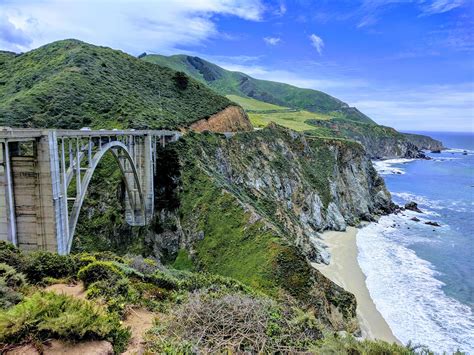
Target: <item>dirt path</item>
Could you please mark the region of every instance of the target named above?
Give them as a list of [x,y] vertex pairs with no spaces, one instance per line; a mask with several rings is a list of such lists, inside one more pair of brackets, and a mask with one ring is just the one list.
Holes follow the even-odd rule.
[[80,282],[76,284],[67,285],[69,284],[54,284],[46,287],[45,290],[54,292],[58,294],[63,294],[71,296],[82,299],[85,299],[86,295],[86,294],[83,283],[81,282]]
[[145,332],[153,326],[154,319],[155,319],[157,315],[143,308],[138,309],[132,309],[124,322],[124,326],[128,326],[131,328],[132,336],[128,347],[124,354],[127,355],[140,355],[144,353],[144,346],[143,339]]

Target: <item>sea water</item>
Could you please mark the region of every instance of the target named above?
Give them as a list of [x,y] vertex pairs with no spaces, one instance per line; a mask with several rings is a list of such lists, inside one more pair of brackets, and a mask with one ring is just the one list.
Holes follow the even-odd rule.
[[[409,160],[399,159],[374,163],[376,168],[383,177],[395,203],[402,205],[410,201],[415,201],[423,213],[406,211],[402,214],[385,216],[376,223],[372,223],[361,229],[357,234],[358,260],[366,278],[367,286],[377,308],[386,320],[395,336],[403,343],[422,344],[437,352],[452,352],[458,349],[474,355],[474,134],[470,133],[428,133],[433,137],[441,140],[449,149],[439,154],[427,152],[432,160]],[[424,223],[429,221],[438,222],[442,227],[434,227]],[[412,221],[415,216],[420,222]]]

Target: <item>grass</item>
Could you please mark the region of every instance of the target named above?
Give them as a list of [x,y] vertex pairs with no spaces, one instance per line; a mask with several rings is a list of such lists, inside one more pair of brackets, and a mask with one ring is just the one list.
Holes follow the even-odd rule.
[[252,111],[287,111],[292,109],[285,107],[272,104],[246,97],[235,95],[226,95],[227,98],[232,101],[235,102],[244,108],[247,112]]
[[273,122],[284,127],[292,129],[296,131],[303,131],[314,130],[315,127],[307,123],[308,120],[327,120],[332,119],[330,115],[305,111],[294,111],[292,112],[282,112],[260,113],[249,112],[248,115],[252,124],[258,128],[262,128]]

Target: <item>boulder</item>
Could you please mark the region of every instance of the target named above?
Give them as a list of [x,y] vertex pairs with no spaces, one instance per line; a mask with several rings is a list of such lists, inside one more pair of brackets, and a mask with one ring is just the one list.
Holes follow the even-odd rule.
[[405,205],[405,209],[408,210],[415,211],[413,212],[423,213],[418,207],[417,203],[412,201],[406,204]]
[[411,220],[417,222],[418,222],[420,221],[421,220],[416,217],[412,217]]
[[428,221],[424,223],[427,225],[433,226],[437,227],[440,227],[441,225],[437,222]]

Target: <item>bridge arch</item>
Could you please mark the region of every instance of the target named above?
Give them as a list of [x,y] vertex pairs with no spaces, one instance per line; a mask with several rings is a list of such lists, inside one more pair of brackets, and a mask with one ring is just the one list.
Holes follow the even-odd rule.
[[113,141],[106,144],[102,145],[100,149],[94,154],[86,171],[80,182],[80,194],[75,199],[68,220],[68,239],[66,242],[66,253],[69,253],[71,249],[75,231],[79,218],[82,206],[86,196],[90,182],[98,165],[106,153],[110,152],[116,161],[121,173],[133,214],[138,212],[140,215],[136,217],[143,219],[145,218],[145,201],[136,164],[132,157],[127,146],[119,141]]

